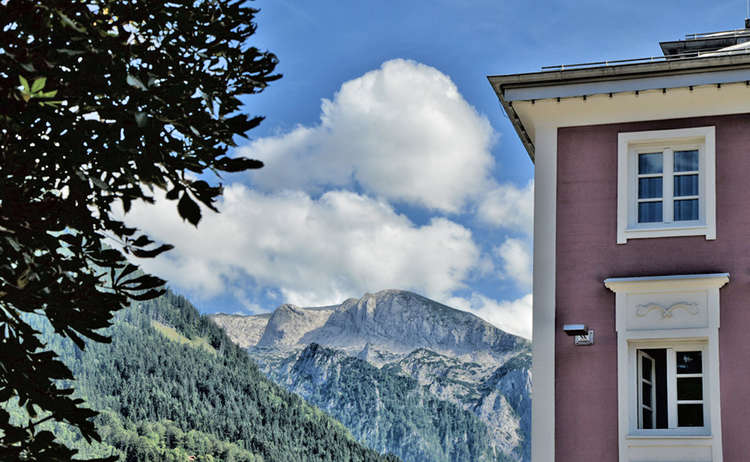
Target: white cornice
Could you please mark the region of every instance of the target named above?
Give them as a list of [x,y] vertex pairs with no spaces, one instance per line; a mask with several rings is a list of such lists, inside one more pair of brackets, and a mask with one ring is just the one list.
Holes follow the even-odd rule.
[[730,273],[713,273],[709,274],[670,275],[660,276],[634,277],[628,277],[608,278],[604,280],[604,286],[616,293],[621,292],[632,293],[639,292],[666,291],[690,288],[699,289],[720,288],[729,282]]

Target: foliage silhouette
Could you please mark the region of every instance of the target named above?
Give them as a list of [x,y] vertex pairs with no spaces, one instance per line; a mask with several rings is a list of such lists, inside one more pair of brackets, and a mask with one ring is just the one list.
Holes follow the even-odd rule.
[[276,56],[248,45],[256,27],[253,21],[256,11],[243,1],[221,0],[44,0],[6,0],[0,5],[0,181],[0,403],[13,399],[29,413],[26,424],[12,423],[8,412],[0,407],[0,460],[71,461],[76,451],[56,441],[54,433],[38,429],[40,420],[65,422],[78,428],[85,440],[99,440],[92,418],[97,414],[72,395],[70,370],[38,339],[37,332],[23,320],[23,312],[45,315],[56,332],[84,348],[85,338],[104,343],[109,339],[96,331],[111,324],[113,313],[135,300],[149,300],[161,294],[162,280],[139,272],[124,256],[151,258],[171,248],[168,244],[157,243],[124,223],[117,208],[127,212],[134,201],[152,202],[155,188],[164,190],[184,220],[196,226],[202,216],[199,203],[215,211],[214,202],[222,193],[221,183],[211,184],[200,174],[230,172],[262,167],[259,161],[226,155],[234,141],[263,120],[240,113],[240,96],[260,92],[275,78]]

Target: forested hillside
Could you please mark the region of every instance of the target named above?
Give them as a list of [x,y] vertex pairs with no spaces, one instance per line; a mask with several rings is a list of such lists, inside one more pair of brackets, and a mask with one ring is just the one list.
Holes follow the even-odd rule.
[[[90,456],[122,454],[127,461],[185,460],[189,455],[198,460],[271,461],[396,461],[397,457],[381,455],[360,445],[342,425],[321,411],[307,404],[299,397],[280,388],[265,378],[244,350],[234,345],[217,326],[201,315],[182,297],[169,293],[163,297],[120,312],[110,332],[112,344],[92,343],[83,351],[54,335],[41,318],[32,320],[53,349],[57,351],[78,379],[74,386],[93,408],[108,411],[99,416],[104,443],[89,446],[78,440],[83,453]],[[50,430],[72,442],[78,437],[72,432],[58,426]]]

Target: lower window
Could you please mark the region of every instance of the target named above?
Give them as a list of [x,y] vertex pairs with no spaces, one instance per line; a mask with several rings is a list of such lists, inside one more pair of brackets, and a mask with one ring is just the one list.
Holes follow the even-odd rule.
[[704,430],[708,419],[708,410],[704,399],[705,383],[704,346],[693,345],[668,348],[637,348],[637,388],[638,392],[637,413],[639,430],[672,429],[679,431],[683,429],[689,432]]

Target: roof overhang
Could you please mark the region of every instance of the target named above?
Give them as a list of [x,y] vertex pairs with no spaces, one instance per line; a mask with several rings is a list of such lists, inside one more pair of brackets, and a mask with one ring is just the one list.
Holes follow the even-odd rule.
[[612,66],[603,66],[580,69],[560,70],[519,74],[488,76],[488,79],[533,162],[534,160],[534,144],[523,122],[512,106],[514,101],[533,101],[545,99],[580,98],[584,99],[589,95],[657,90],[729,83],[744,82],[750,84],[750,54],[744,53],[711,57],[660,61]]

